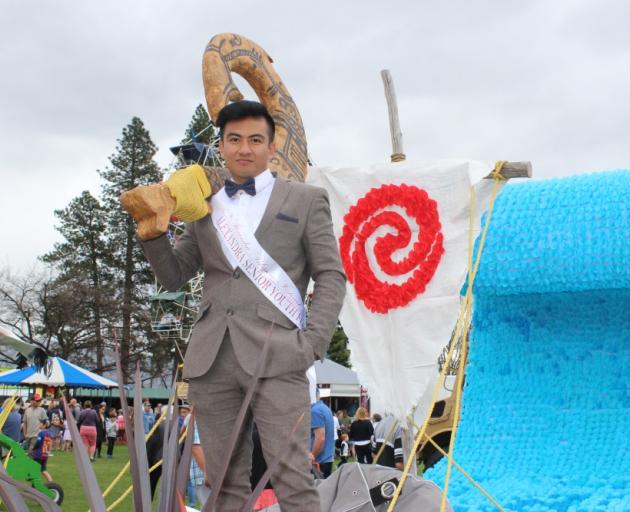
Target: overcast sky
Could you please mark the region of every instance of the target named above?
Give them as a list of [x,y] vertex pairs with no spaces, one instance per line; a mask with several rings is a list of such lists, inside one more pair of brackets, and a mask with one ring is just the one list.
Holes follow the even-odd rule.
[[387,113],[379,70],[390,68],[395,82],[407,159],[452,158],[530,160],[538,179],[599,170],[630,167],[630,1],[569,1],[355,1],[159,1],[55,2],[3,1],[0,22],[0,169],[3,182],[1,208],[5,233],[0,246],[0,267],[28,268],[58,240],[53,213],[86,188],[98,195],[100,184],[96,169],[104,169],[123,128],[135,116],[141,117],[159,148],[158,162],[165,167],[171,160],[167,148],[180,140],[196,105],[204,101],[200,61],[207,41],[220,32],[236,32],[257,42],[267,51],[302,113],[311,155],[317,165],[348,166],[387,161],[391,152]]

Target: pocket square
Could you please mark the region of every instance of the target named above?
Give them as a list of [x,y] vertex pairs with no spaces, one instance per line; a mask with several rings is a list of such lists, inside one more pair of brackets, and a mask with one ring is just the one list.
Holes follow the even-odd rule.
[[276,215],[276,219],[294,223],[299,223],[299,219],[289,216],[280,212]]

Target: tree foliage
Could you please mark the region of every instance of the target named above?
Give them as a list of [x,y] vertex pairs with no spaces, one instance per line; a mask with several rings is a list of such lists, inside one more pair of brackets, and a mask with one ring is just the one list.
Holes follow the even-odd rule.
[[115,151],[109,158],[110,164],[104,171],[98,171],[104,182],[102,189],[102,198],[106,213],[106,226],[105,231],[110,249],[112,279],[117,295],[119,323],[115,326],[120,347],[122,363],[127,377],[132,364],[132,354],[142,354],[151,335],[150,324],[149,298],[154,280],[152,272],[135,237],[136,226],[133,220],[122,208],[119,200],[121,193],[139,186],[157,183],[162,180],[162,172],[154,159],[157,149],[143,123],[137,116],[124,128]]
[[211,166],[222,166],[223,164],[219,154],[213,146],[216,132],[215,128],[204,106],[200,103],[196,108],[189,124],[185,132],[184,137],[181,143],[184,144],[194,141],[202,143],[210,147],[212,152],[211,156],[206,163]]
[[338,326],[333,335],[327,353],[328,358],[335,362],[349,368],[351,367],[350,360],[350,352],[347,346],[348,344],[348,339],[340,324]]
[[[112,273],[110,269],[111,261],[110,245],[105,237],[106,223],[106,212],[98,200],[86,190],[70,202],[66,208],[54,212],[59,221],[57,229],[65,240],[54,245],[54,249],[42,257],[42,261],[51,264],[57,273],[55,295],[60,307],[80,298],[80,302],[74,308],[75,324],[80,324],[84,330],[92,336],[94,343],[94,351],[96,358],[94,371],[101,373],[105,364],[105,341],[104,330],[111,321],[114,304],[115,291],[111,281]],[[72,349],[63,338],[58,338],[59,348],[64,353]],[[69,290],[73,291],[68,297]]]

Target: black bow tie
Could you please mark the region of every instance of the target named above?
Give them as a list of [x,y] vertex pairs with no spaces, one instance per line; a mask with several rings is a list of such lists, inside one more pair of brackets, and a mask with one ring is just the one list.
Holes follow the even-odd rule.
[[240,185],[230,180],[226,180],[224,186],[226,193],[230,198],[234,196],[239,190],[243,190],[246,193],[252,196],[256,196],[255,182],[254,178],[250,178]]

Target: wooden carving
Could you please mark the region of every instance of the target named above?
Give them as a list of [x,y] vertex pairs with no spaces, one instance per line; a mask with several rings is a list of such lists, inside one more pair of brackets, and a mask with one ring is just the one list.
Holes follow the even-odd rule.
[[[140,240],[150,240],[164,234],[167,230],[176,208],[176,202],[171,196],[168,186],[163,182],[148,186],[140,186],[121,194],[120,200],[122,206],[137,222],[137,232]],[[218,167],[203,167],[213,192],[221,189],[228,176],[225,169]]]
[[308,160],[306,139],[300,114],[294,102],[279,76],[272,66],[272,60],[263,48],[245,37],[231,33],[223,33],[212,37],[205,50],[203,60],[203,78],[206,100],[211,118],[215,123],[219,112],[229,102],[242,100],[243,96],[232,79],[231,72],[237,73],[247,81],[271,114],[276,124],[276,134],[275,139],[277,150],[270,163],[270,169],[289,179],[304,182],[306,177]]
[[[203,80],[206,98],[211,118],[215,122],[220,110],[231,101],[239,101],[244,98],[232,79],[231,72],[239,74],[250,84],[275,121],[276,125],[275,141],[277,150],[270,162],[270,169],[289,179],[304,182],[307,170],[307,148],[304,130],[300,114],[288,91],[272,65],[272,60],[262,48],[247,38],[234,34],[226,33],[214,36],[206,47],[203,58]],[[138,187],[121,195],[121,203],[138,223],[138,234],[141,239],[147,240],[165,233],[175,210],[175,204],[166,185],[161,183],[145,187]],[[214,167],[204,167],[214,193],[221,188],[227,175],[227,170]]]

